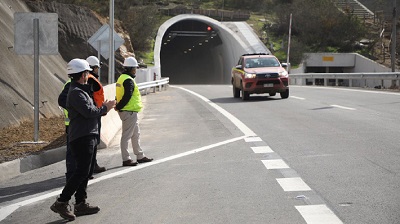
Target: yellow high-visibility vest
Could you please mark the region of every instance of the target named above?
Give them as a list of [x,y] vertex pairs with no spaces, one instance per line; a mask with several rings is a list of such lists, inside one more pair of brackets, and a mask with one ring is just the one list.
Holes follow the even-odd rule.
[[[69,126],[70,120],[68,116],[68,112],[64,107],[63,109],[65,118],[64,120],[65,126]],[[64,90],[65,86],[72,81],[71,80],[70,78],[64,85],[62,90]]]
[[137,85],[134,79],[130,76],[126,74],[121,74],[116,83],[116,99],[117,103],[121,100],[124,95],[124,88],[123,83],[126,79],[130,79],[133,81],[134,85],[134,91],[129,101],[121,110],[123,111],[127,111],[140,112],[143,106],[142,103],[141,99],[141,95]]

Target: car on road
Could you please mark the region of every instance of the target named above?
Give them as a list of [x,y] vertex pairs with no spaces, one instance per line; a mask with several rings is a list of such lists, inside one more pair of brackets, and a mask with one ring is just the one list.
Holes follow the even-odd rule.
[[289,97],[289,85],[288,87],[289,79],[288,73],[286,70],[275,56],[264,53],[254,53],[252,54],[243,54],[238,61],[237,65],[232,68],[231,75],[231,81],[233,88],[233,96],[238,99],[241,95],[243,100],[248,100],[251,93],[252,94],[260,94],[267,93],[271,96],[275,96],[278,92],[283,100]]

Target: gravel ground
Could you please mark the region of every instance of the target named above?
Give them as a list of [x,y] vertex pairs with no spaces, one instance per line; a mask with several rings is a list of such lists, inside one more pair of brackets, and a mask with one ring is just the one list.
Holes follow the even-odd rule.
[[[57,148],[66,145],[65,129],[63,116],[57,116],[59,117],[41,118],[39,122],[39,142],[43,141],[43,144],[34,143],[34,121],[23,121],[19,126],[7,127],[0,130],[0,163],[1,163],[21,158],[47,150]],[[24,142],[31,142],[29,143],[22,143]]]

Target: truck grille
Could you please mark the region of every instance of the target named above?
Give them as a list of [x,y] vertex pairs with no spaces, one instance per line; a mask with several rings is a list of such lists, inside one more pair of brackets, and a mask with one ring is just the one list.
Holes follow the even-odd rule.
[[277,73],[259,73],[261,74],[257,74],[257,78],[278,78],[279,76],[279,74]]

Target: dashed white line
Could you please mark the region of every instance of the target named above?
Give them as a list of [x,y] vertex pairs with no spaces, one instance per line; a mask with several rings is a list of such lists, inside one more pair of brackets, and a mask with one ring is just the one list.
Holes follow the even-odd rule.
[[293,96],[290,96],[290,98],[292,98],[300,100],[305,100],[305,98]]
[[325,205],[305,205],[301,206],[295,206],[296,208],[303,217],[307,223],[308,224],[322,224],[320,223],[329,224],[343,224],[343,222]]
[[251,149],[252,149],[254,153],[270,153],[275,152],[268,146],[259,146],[255,147],[251,147]]
[[338,105],[331,105],[329,106],[334,107],[347,110],[357,110],[354,108],[346,107]]
[[245,142],[259,142],[263,140],[259,137],[247,137],[246,139],[245,137]]
[[284,191],[311,191],[311,189],[300,177],[296,177],[294,178],[278,178],[276,179],[279,184],[280,184]]
[[269,169],[280,169],[291,168],[281,159],[275,159],[273,160],[261,160],[268,170]]

